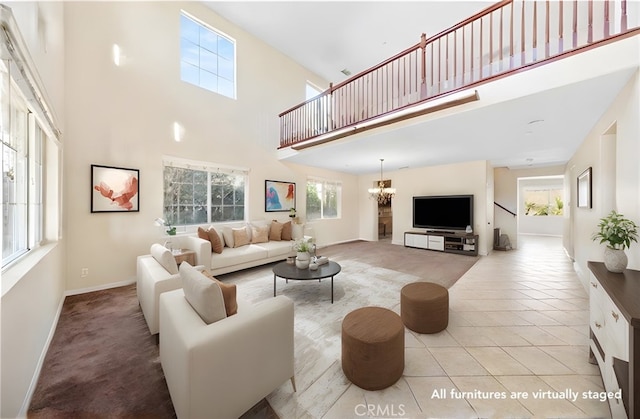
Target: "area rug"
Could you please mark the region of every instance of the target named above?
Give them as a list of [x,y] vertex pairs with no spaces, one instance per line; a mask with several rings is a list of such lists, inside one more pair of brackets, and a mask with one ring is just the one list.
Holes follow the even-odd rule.
[[[376,306],[388,308],[399,313],[401,287],[409,283],[426,280],[423,277],[386,268],[348,258],[334,249],[329,252],[331,259],[341,264],[342,270],[334,279],[334,304],[331,303],[331,279],[324,279],[320,282],[276,279],[276,295],[286,295],[294,301],[295,311],[295,373],[297,393],[293,393],[291,386],[286,383],[266,398],[280,418],[322,417],[350,384],[341,370],[341,324],[344,316],[353,310],[366,306]],[[254,303],[274,297],[274,277],[270,270],[260,269],[224,276],[224,281],[237,284],[239,297]],[[438,282],[449,287],[478,260],[464,256],[448,255],[454,258],[448,261],[455,265],[454,274],[444,275],[441,282],[434,278],[429,278],[429,282]],[[422,265],[429,265],[429,257],[438,253],[421,251],[417,256],[423,259]],[[392,246],[406,251],[401,246]]]

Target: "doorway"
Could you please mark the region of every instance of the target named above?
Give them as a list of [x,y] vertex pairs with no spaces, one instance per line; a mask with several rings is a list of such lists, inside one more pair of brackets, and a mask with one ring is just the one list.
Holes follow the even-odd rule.
[[[392,198],[387,201],[382,203],[378,201],[378,206],[377,210],[378,214],[378,240],[387,240],[391,241],[392,237],[393,229],[393,221],[392,202]],[[384,180],[384,188],[391,188],[391,180]],[[379,187],[379,182],[376,182],[375,187]]]

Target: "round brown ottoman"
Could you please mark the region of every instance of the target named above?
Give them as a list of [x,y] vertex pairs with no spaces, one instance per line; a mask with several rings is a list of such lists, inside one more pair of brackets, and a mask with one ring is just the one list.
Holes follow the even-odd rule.
[[342,367],[345,374],[350,381],[365,390],[378,390],[386,388],[394,384],[402,376],[404,369],[404,326],[400,317],[394,312],[388,309],[379,307],[364,307],[355,310],[345,316],[342,323]]
[[444,330],[448,326],[449,303],[448,289],[437,284],[426,282],[416,282],[404,286],[401,291],[401,317],[404,324],[410,329],[416,332],[425,334],[434,333]]

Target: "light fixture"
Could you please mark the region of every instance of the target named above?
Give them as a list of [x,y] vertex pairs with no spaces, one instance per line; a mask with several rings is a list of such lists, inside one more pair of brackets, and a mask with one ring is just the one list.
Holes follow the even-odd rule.
[[396,190],[395,188],[386,187],[383,178],[383,163],[384,159],[380,159],[380,180],[377,187],[368,189],[371,198],[376,199],[379,204],[384,205],[391,201],[391,199],[395,196]]
[[114,63],[117,67],[121,65],[122,55],[121,49],[119,45],[117,44],[113,44],[112,49],[112,54]]
[[173,125],[173,138],[175,142],[180,142],[183,140],[184,136],[184,127],[178,122],[174,122]]

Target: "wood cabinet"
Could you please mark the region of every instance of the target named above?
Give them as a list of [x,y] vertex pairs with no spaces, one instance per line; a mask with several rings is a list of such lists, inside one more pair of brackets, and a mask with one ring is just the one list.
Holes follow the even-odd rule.
[[468,234],[458,234],[431,232],[405,232],[404,237],[404,243],[405,247],[410,247],[468,255],[478,256],[478,235]]
[[588,262],[590,273],[589,289],[590,311],[590,359],[598,364],[606,391],[621,394],[621,399],[616,397],[608,398],[613,418],[640,418],[640,271],[626,269],[623,273],[610,273],[602,262]]

